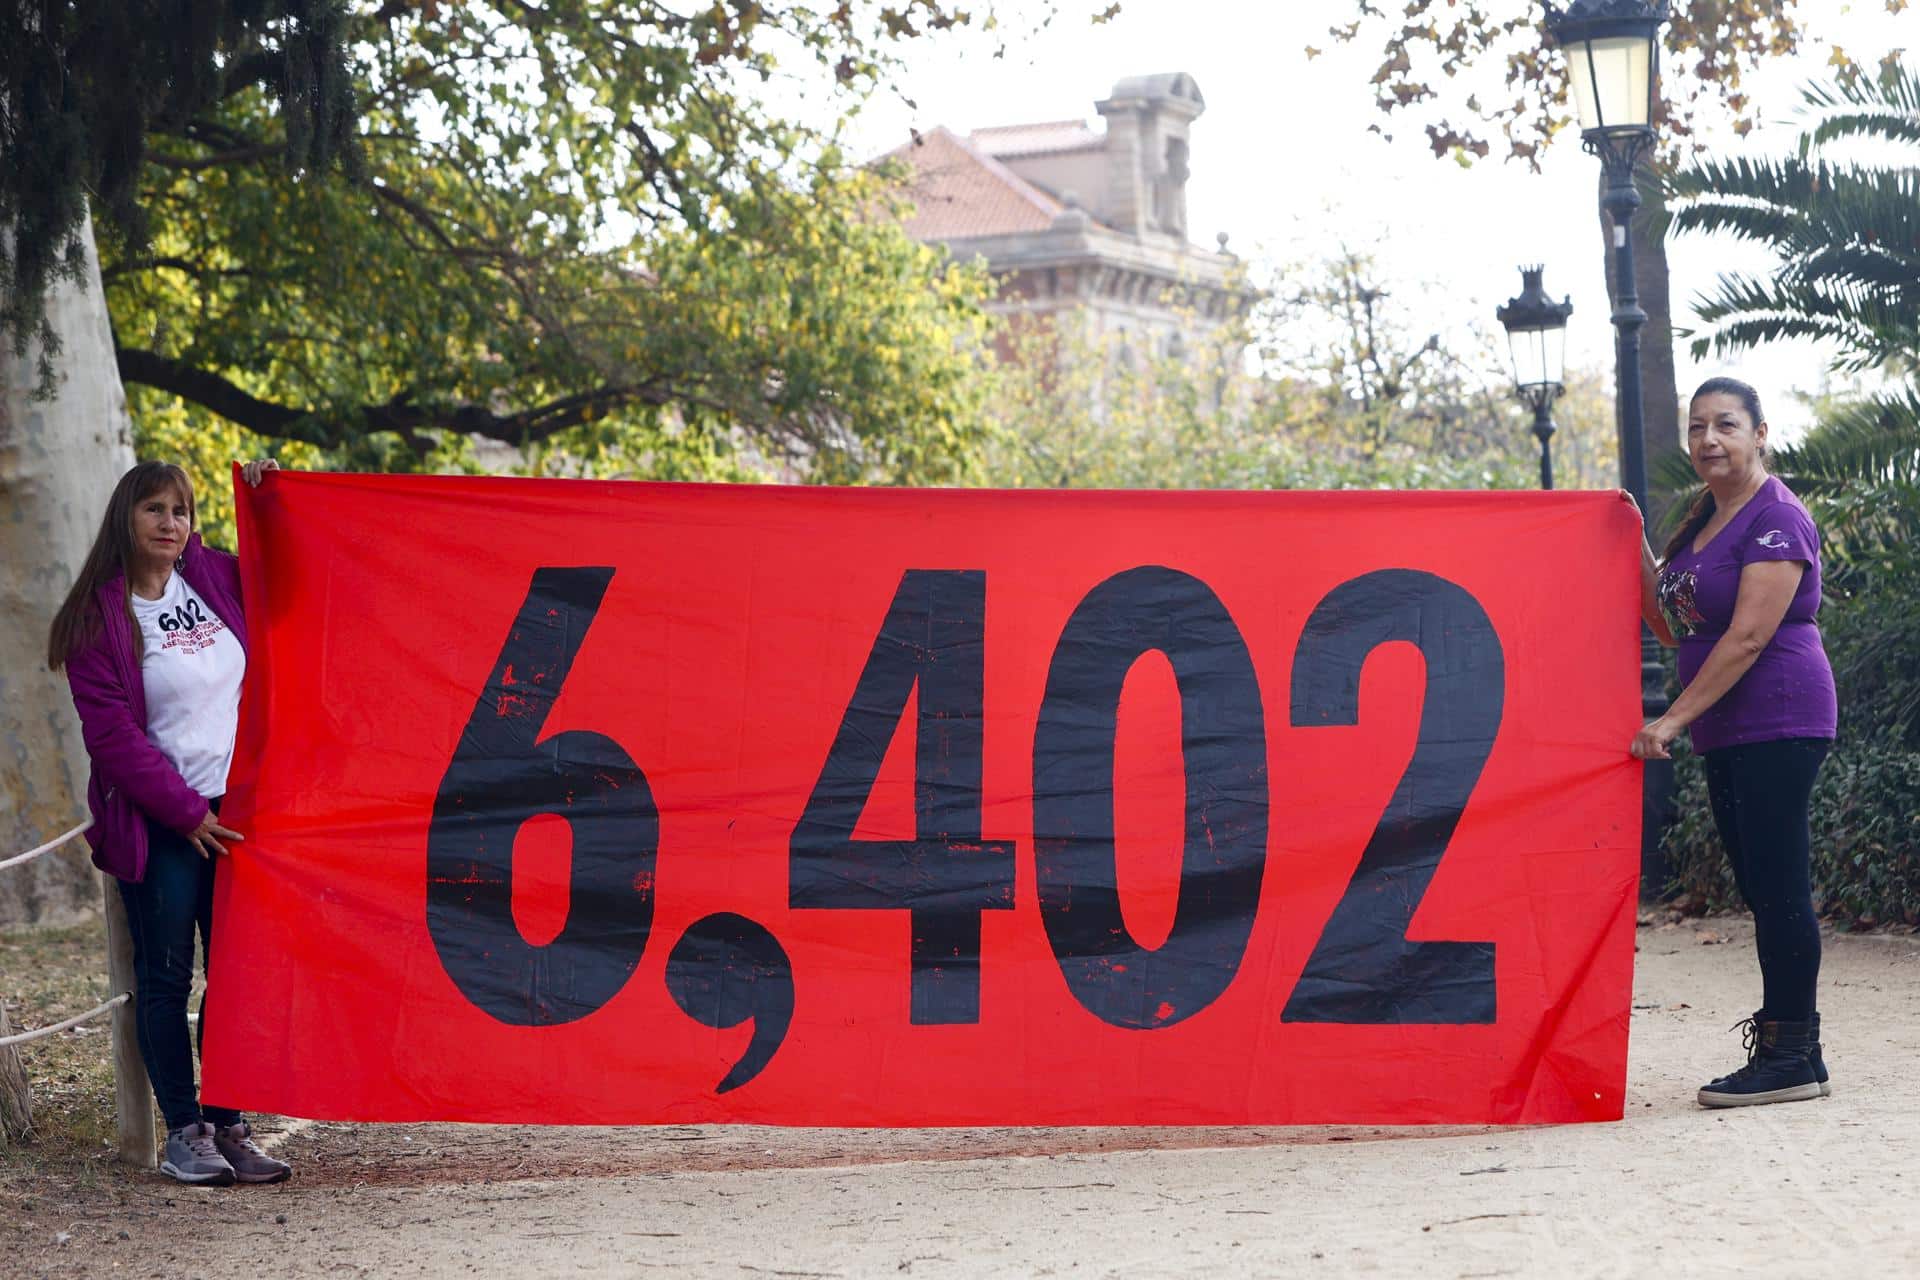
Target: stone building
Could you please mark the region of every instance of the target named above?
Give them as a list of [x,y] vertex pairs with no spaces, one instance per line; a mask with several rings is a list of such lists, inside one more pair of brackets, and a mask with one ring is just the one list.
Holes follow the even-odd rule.
[[1171,73],[1122,79],[1095,107],[1104,127],[1094,128],[1082,119],[978,129],[965,135],[938,127],[889,154],[912,169],[908,190],[917,210],[905,225],[915,239],[945,245],[957,259],[983,258],[1000,288],[994,310],[1011,316],[1050,318],[1064,330],[1074,324],[1093,342],[1113,342],[1120,350],[1179,355],[1244,304],[1222,234],[1214,251],[1189,242],[1186,197],[1192,124],[1204,111],[1204,100],[1191,75]]

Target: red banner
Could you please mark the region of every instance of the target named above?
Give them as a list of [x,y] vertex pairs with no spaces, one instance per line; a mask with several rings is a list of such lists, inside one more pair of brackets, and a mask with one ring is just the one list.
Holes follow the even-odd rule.
[[1622,1115],[1639,837],[1636,521],[1614,494],[1013,492],[814,489],[285,474],[237,489],[252,647],[227,821],[249,837],[223,871],[204,1089],[210,1101],[323,1119],[626,1123],[729,1121],[815,1125],[1539,1122],[1614,1119]]

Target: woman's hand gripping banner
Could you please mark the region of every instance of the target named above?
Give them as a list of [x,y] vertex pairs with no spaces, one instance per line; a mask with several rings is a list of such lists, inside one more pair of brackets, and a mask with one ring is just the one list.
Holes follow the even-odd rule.
[[227,823],[248,834],[222,874],[205,1095],[247,1109],[335,1119],[839,1125],[1554,1122],[1622,1115],[1640,829],[1640,771],[1625,749],[1639,723],[1637,522],[1614,493],[1080,493],[744,487],[283,474],[238,495],[252,645]]

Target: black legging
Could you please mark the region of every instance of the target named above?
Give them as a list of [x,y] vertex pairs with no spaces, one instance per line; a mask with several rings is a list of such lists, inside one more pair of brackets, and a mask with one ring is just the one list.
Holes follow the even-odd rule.
[[1804,1021],[1814,1012],[1821,946],[1810,883],[1810,798],[1816,775],[1832,743],[1822,739],[1794,738],[1732,746],[1704,753],[1712,813],[1731,863],[1738,888],[1755,919],[1756,943],[1763,981],[1763,1010],[1773,1020]]

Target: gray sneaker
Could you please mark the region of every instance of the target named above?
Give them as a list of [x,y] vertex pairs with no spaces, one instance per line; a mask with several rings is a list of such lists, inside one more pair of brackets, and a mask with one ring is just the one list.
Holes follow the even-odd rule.
[[231,1167],[238,1182],[253,1184],[277,1183],[290,1178],[292,1170],[290,1165],[267,1154],[252,1139],[250,1126],[243,1121],[215,1131],[214,1141],[219,1153]]
[[236,1180],[235,1170],[216,1145],[214,1126],[203,1122],[168,1131],[161,1172],[183,1183],[199,1185],[228,1186]]

